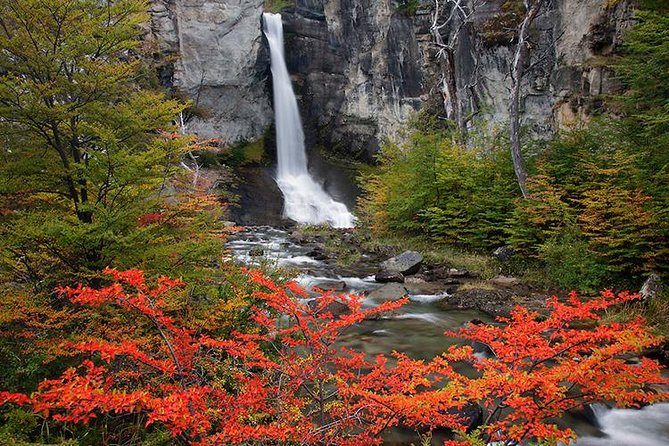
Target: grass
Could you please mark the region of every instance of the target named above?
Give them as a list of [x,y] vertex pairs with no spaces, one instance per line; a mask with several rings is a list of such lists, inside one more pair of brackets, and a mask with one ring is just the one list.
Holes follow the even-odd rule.
[[669,289],[659,293],[655,297],[642,301],[632,302],[610,309],[605,316],[605,320],[613,322],[620,322],[629,321],[640,316],[646,320],[646,324],[650,327],[653,333],[666,339],[669,339]]
[[360,259],[361,252],[369,252],[387,256],[407,250],[419,251],[423,256],[425,263],[432,264],[444,264],[457,269],[464,269],[476,274],[482,279],[489,279],[499,274],[501,270],[499,262],[491,256],[464,251],[451,246],[421,237],[414,236],[386,235],[372,235],[371,231],[361,226],[357,229],[352,243],[345,243],[341,241],[341,235],[338,230],[322,226],[303,225],[299,230],[307,236],[325,235],[324,246],[329,253],[336,255],[338,266],[349,266]]
[[364,242],[364,247],[372,250],[380,246],[386,246],[394,248],[398,251],[407,250],[414,250],[420,252],[423,256],[426,263],[433,264],[445,264],[458,269],[464,269],[477,274],[484,279],[489,279],[499,274],[500,270],[498,263],[494,258],[485,255],[468,252],[421,237],[399,236],[383,236],[379,237],[373,237],[368,241]]
[[296,6],[294,0],[265,0],[264,5],[264,12],[279,13],[285,8],[292,7]]
[[260,138],[256,140],[251,142],[250,142],[244,147],[243,152],[245,161],[252,163],[260,163],[263,161],[265,152],[265,144],[264,139]]
[[484,281],[473,281],[475,282],[470,282],[462,284],[458,287],[458,291],[462,292],[474,290],[480,290],[493,291],[497,289],[494,285]]

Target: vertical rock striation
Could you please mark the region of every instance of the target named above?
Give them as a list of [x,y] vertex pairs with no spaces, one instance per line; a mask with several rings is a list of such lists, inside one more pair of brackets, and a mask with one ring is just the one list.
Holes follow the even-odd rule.
[[[454,43],[447,58],[438,49],[434,28],[435,0],[420,0],[416,11],[402,6],[412,2],[389,0],[295,0],[295,6],[282,11],[286,37],[286,57],[301,107],[309,146],[318,145],[370,161],[385,137],[395,137],[415,111],[426,110],[458,122],[463,128],[484,127],[491,133],[504,128],[508,119],[509,75],[515,49],[513,28],[522,0],[460,0],[460,4],[477,10],[463,22],[458,15],[438,31],[441,41]],[[269,59],[260,24],[262,0],[153,0],[151,29],[163,55],[174,56],[175,62],[161,67],[161,80],[193,99],[204,114],[188,123],[191,131],[228,142],[259,137],[272,119],[268,83]],[[531,57],[527,61],[521,105],[522,121],[536,137],[549,134],[557,129],[585,122],[602,106],[601,96],[622,89],[603,62],[618,48],[623,30],[630,25],[633,0],[552,0],[533,25]],[[451,16],[453,1],[441,0],[438,21],[442,22]]]
[[[456,17],[438,31],[446,42],[454,42],[449,61],[439,51],[433,31],[435,0],[422,0],[414,14],[406,12],[396,0],[297,0],[295,7],[284,12],[287,31],[293,34],[287,43],[290,69],[295,75],[302,98],[306,126],[312,129],[312,141],[367,159],[373,155],[383,137],[395,135],[414,111],[426,110],[459,122],[466,127],[483,126],[491,133],[503,128],[508,120],[509,75],[515,49],[514,32],[509,30],[518,19],[517,13],[520,0],[462,0],[462,5],[479,5],[465,23]],[[602,0],[553,0],[535,21],[532,32],[533,47],[523,84],[522,110],[523,120],[535,136],[547,135],[559,128],[584,122],[601,105],[600,96],[622,88],[601,61],[618,47],[622,31],[630,24],[630,1],[621,1],[612,6]],[[441,1],[438,22],[443,23],[451,16],[453,2]]]
[[413,20],[388,0],[298,0],[295,7],[283,12],[287,36],[287,59],[290,71],[295,73],[298,94],[303,104],[305,127],[313,132],[307,135],[310,140],[330,148],[365,159],[371,159],[383,137],[394,135],[414,112],[421,108],[421,97],[425,90],[423,80],[423,59],[418,46]]

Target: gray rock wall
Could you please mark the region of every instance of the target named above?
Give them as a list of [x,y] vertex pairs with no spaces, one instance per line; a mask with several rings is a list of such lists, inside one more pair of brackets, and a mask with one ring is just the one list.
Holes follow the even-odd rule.
[[394,136],[412,114],[421,107],[421,96],[424,92],[423,59],[417,42],[414,24],[410,17],[398,10],[390,0],[298,0],[295,7],[283,12],[289,70],[295,74],[296,89],[303,105],[303,115],[308,131],[307,136],[312,142],[369,160],[377,150],[381,139]]
[[[312,131],[312,140],[325,146],[369,159],[385,136],[396,136],[413,112],[426,109],[445,118],[454,118],[453,103],[445,84],[448,73],[430,32],[434,16],[434,0],[423,0],[415,15],[408,16],[393,0],[297,0],[295,8],[284,11],[285,29],[291,35],[287,42],[287,56],[300,93],[307,125]],[[602,59],[613,52],[619,43],[622,31],[630,24],[630,4],[625,0],[608,9],[604,0],[553,0],[535,22],[532,39],[534,43],[523,84],[522,119],[535,136],[545,136],[559,128],[586,122],[591,114],[601,105],[600,96],[620,89],[611,72],[602,66]],[[488,133],[503,130],[508,119],[507,105],[511,81],[509,73],[515,50],[514,37],[503,34],[510,0],[463,0],[463,4],[479,3],[477,11],[464,25],[456,19],[440,31],[448,43],[457,34],[453,51],[453,65],[456,88],[455,100],[468,127],[484,128]],[[440,22],[450,15],[449,7],[442,10]]]
[[[422,0],[416,14],[406,14],[395,0],[296,0],[295,7],[283,11],[287,61],[302,108],[308,144],[319,145],[364,159],[371,159],[385,137],[396,137],[410,117],[420,110],[428,110],[448,119],[460,115],[468,127],[485,127],[490,133],[505,128],[510,81],[509,72],[515,48],[512,33],[504,32],[510,3],[518,0],[461,0],[465,5],[480,4],[475,14],[464,24],[455,20],[439,32],[447,43],[457,34],[450,66],[440,56],[430,29],[434,16],[434,0]],[[262,0],[153,0],[151,28],[163,54],[180,55],[174,64],[162,68],[161,78],[197,102],[206,115],[189,122],[189,129],[203,136],[220,138],[227,142],[258,137],[272,120],[269,85],[269,58],[261,33]],[[601,61],[618,47],[623,30],[630,25],[630,1],[622,0],[609,9],[604,0],[553,0],[535,22],[532,37],[534,45],[523,87],[522,120],[536,136],[549,134],[556,129],[585,122],[601,105],[600,96],[621,88]],[[446,83],[452,68],[455,88],[449,93]],[[442,9],[441,21],[450,14],[450,8]]]
[[192,100],[203,115],[192,119],[187,123],[188,130],[204,137],[220,138],[223,142],[232,142],[242,139],[254,139],[262,135],[265,129],[272,121],[272,112],[266,80],[269,72],[269,57],[263,42],[260,25],[263,0],[154,0],[151,7],[151,28],[163,54],[176,56],[170,65],[163,68],[161,75],[163,83],[170,85]]

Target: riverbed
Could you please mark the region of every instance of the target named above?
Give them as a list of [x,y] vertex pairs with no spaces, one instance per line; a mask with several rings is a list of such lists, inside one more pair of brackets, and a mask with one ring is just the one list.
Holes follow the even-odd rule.
[[[445,330],[456,330],[469,321],[476,319],[486,322],[493,321],[490,316],[480,311],[450,308],[442,301],[448,296],[443,290],[435,293],[409,292],[410,302],[398,311],[379,319],[363,321],[343,336],[341,344],[372,355],[386,354],[396,351],[402,352],[415,359],[430,359],[444,351],[457,340],[443,336]],[[368,294],[384,285],[376,282],[373,275],[379,266],[372,262],[362,266],[353,274],[343,274],[332,259],[318,260],[309,255],[312,248],[291,240],[287,231],[267,226],[249,228],[232,236],[227,245],[231,259],[244,265],[276,269],[281,269],[287,277],[292,277],[314,297],[318,294],[311,289],[315,286],[325,289],[330,287],[340,289],[342,293]],[[562,420],[578,434],[577,446],[669,446],[669,403],[652,405],[642,410],[610,409],[602,405],[595,405],[582,413],[568,416]],[[411,432],[396,430],[387,437],[385,444],[406,445],[420,443],[418,437]],[[379,304],[367,298],[364,305],[373,306]],[[486,354],[485,346],[475,346],[481,354]],[[435,436],[433,445],[445,437]]]

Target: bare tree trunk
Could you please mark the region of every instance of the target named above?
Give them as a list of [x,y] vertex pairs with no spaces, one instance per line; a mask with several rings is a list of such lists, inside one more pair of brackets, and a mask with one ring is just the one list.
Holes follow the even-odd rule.
[[467,133],[467,120],[459,96],[457,84],[457,75],[455,54],[461,32],[466,25],[470,23],[478,5],[485,4],[486,0],[477,0],[467,5],[462,5],[463,0],[434,0],[434,7],[430,31],[434,39],[433,43],[437,50],[437,55],[443,76],[443,90],[445,98],[445,108],[449,113],[448,117],[455,122],[464,141]]
[[534,20],[545,2],[545,0],[524,0],[524,4],[527,12],[519,30],[517,47],[511,71],[512,83],[509,104],[510,132],[510,150],[515,172],[521,192],[524,198],[528,197],[526,187],[527,173],[521,153],[520,134],[520,102],[522,78],[524,74],[524,66],[529,52],[528,43],[529,30]]

